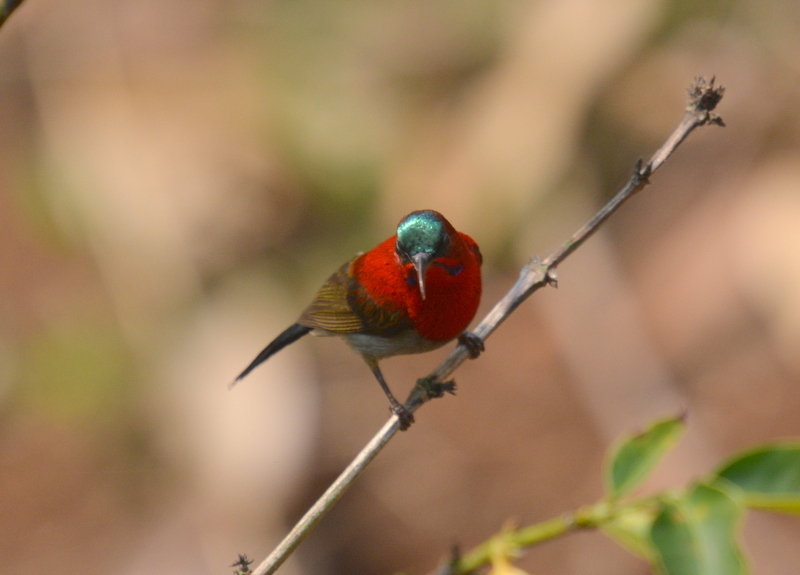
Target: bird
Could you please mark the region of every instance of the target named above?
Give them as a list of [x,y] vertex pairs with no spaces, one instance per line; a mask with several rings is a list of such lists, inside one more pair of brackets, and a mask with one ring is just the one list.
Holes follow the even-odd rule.
[[394,397],[378,365],[379,360],[398,355],[420,353],[436,349],[455,339],[467,346],[470,356],[474,358],[483,350],[483,341],[476,335],[465,331],[478,309],[482,288],[481,273],[482,255],[476,242],[469,236],[456,230],[441,213],[429,209],[414,211],[401,219],[394,235],[367,252],[359,254],[344,264],[327,279],[297,321],[282,332],[262,350],[231,384],[235,384],[277,352],[306,335],[340,336],[364,359],[389,400],[391,412],[398,416],[401,431],[407,429],[414,420],[412,414]]

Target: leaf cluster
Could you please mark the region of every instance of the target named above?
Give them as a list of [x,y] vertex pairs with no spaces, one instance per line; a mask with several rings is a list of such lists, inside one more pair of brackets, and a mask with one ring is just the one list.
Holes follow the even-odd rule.
[[597,525],[609,536],[633,552],[647,559],[655,572],[665,575],[744,575],[750,572],[740,544],[741,528],[747,511],[754,508],[786,513],[797,513],[800,509],[800,442],[770,443],[736,454],[705,477],[682,489],[669,491],[644,499],[627,501],[623,498],[639,486],[683,434],[685,424],[682,418],[672,418],[655,423],[642,433],[624,438],[609,454],[605,473],[607,500],[613,508],[608,520]]
[[624,548],[648,561],[654,573],[660,575],[747,575],[750,570],[740,542],[743,521],[749,509],[759,509],[782,513],[800,513],[800,441],[774,442],[737,453],[710,473],[687,486],[637,498],[630,496],[650,475],[657,465],[674,447],[685,432],[686,424],[682,416],[656,421],[643,431],[620,438],[607,454],[604,469],[605,497],[597,503],[545,522],[517,529],[504,528],[500,533],[462,557],[456,557],[438,571],[441,575],[469,574],[486,565],[491,565],[490,575],[526,575],[511,563],[523,549],[578,529],[597,528]]

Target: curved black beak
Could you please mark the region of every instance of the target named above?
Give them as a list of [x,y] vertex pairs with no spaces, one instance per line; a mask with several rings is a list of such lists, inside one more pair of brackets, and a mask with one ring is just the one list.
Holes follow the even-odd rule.
[[425,252],[419,252],[410,257],[416,271],[421,296],[424,301],[426,297],[425,284],[425,279],[426,271],[432,262],[433,258],[432,254]]

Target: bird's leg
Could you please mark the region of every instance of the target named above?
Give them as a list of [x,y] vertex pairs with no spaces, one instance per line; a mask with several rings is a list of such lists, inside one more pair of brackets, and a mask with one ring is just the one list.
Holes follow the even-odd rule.
[[476,359],[485,349],[484,343],[482,339],[472,332],[464,331],[458,337],[458,342],[466,347],[469,353],[469,357],[472,359]]
[[367,362],[387,397],[390,403],[390,410],[398,417],[400,425],[400,431],[406,431],[414,421],[413,414],[406,409],[400,402],[396,400],[384,379],[376,360],[367,359]]

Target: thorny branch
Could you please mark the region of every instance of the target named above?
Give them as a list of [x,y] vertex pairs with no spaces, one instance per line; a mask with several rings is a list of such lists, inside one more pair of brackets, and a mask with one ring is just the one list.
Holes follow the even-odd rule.
[[[626,200],[649,184],[649,177],[661,166],[680,144],[695,128],[709,124],[724,126],[722,120],[712,112],[721,99],[724,91],[723,86],[715,86],[715,77],[708,81],[701,77],[696,79],[688,91],[689,102],[684,118],[676,129],[647,163],[638,162],[629,181],[592,219],[579,229],[562,245],[541,262],[535,257],[522,268],[519,279],[472,332],[484,341],[524,301],[539,288],[557,283],[556,267],[591,236]],[[399,429],[399,420],[394,414],[328,489],[307,512],[273,552],[253,571],[253,575],[268,575],[274,573],[379,452]],[[469,356],[468,346],[461,344],[429,376],[419,381],[404,404],[411,414],[429,400],[441,396],[445,381]]]

